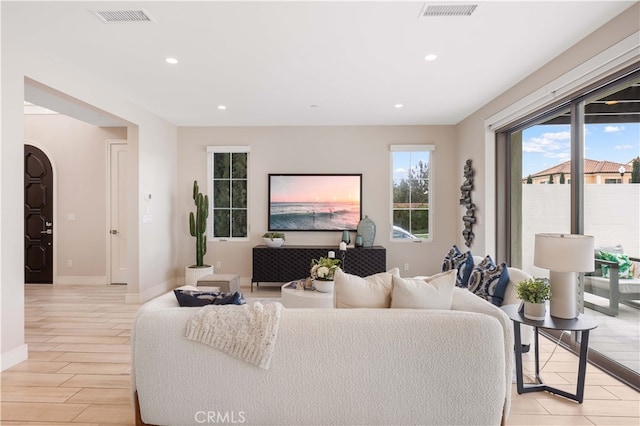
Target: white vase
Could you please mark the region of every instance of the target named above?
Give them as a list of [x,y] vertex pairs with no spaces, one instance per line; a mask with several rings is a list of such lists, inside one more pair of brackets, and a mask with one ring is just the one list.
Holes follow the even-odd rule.
[[525,318],[532,320],[539,321],[544,321],[546,314],[546,303],[533,303],[524,301],[524,314]]
[[214,270],[213,266],[207,265],[201,267],[189,266],[185,267],[185,285],[197,286],[197,280],[205,276],[213,274]]
[[334,286],[334,281],[313,280],[313,285],[317,292],[328,293],[333,292]]
[[280,238],[265,238],[267,237],[263,238],[264,241],[267,246],[273,248],[277,248],[282,246],[284,242],[284,239]]

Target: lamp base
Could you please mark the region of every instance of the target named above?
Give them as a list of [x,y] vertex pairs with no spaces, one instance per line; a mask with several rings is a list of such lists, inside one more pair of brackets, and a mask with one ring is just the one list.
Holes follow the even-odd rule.
[[554,317],[565,319],[572,319],[578,317],[577,300],[577,272],[560,272],[550,271],[550,288],[551,292],[550,305],[550,315]]

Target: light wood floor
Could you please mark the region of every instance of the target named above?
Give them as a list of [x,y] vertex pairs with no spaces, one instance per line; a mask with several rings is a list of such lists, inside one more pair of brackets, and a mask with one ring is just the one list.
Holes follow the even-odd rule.
[[[26,338],[29,348],[29,359],[2,373],[2,410],[0,415],[1,425],[133,425],[134,414],[130,399],[130,327],[138,306],[124,304],[125,286],[67,286],[27,285],[25,294]],[[579,404],[542,392],[517,395],[514,383],[511,413],[507,425],[640,425],[640,394],[590,365],[587,369],[585,403]],[[559,347],[541,374],[547,383],[574,393],[578,358]],[[245,296],[259,298],[279,297],[279,288],[262,287],[251,294],[248,288],[243,290]],[[554,346],[553,342],[543,339],[540,348],[543,361],[549,358]],[[532,352],[525,361],[525,370],[532,371]]]

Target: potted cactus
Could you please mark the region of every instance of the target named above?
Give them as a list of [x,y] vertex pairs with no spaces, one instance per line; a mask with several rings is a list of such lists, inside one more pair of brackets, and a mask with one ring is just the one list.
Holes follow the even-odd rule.
[[210,265],[205,265],[203,259],[207,249],[206,227],[209,209],[209,200],[207,195],[203,195],[199,190],[198,182],[194,180],[193,187],[193,199],[196,207],[196,211],[189,214],[189,228],[191,236],[196,237],[196,264],[185,267],[185,283],[188,285],[196,285],[199,278],[213,273],[213,267]]

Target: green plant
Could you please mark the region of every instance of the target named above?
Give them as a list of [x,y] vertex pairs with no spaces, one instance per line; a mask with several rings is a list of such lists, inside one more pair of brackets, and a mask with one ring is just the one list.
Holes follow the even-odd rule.
[[542,303],[550,298],[551,296],[550,288],[548,284],[545,280],[535,278],[531,278],[524,281],[521,281],[516,284],[516,291],[518,298],[524,301],[534,303]]
[[560,175],[559,183],[561,184],[565,184],[565,175],[563,171]]
[[318,259],[313,259],[311,262],[311,268],[310,272],[311,278],[322,281],[333,281],[335,273],[339,268],[340,260],[334,258],[322,257]]
[[194,217],[194,212],[190,212],[189,221],[190,234],[196,238],[196,263],[195,267],[204,267],[203,258],[207,251],[206,230],[207,220],[209,209],[209,203],[208,196],[199,192],[199,187],[197,181],[194,181],[193,188],[193,197],[196,208],[196,212]]
[[266,232],[261,236],[264,238],[268,238],[272,240],[279,238],[280,238],[284,241],[286,240],[285,238],[285,234],[282,232]]
[[632,162],[631,183],[640,183],[640,157],[636,157]]
[[526,184],[531,184],[533,183],[533,179],[532,179],[531,175],[528,175],[527,179],[526,180]]
[[554,184],[554,181],[553,174],[550,174],[549,177],[548,184]]

